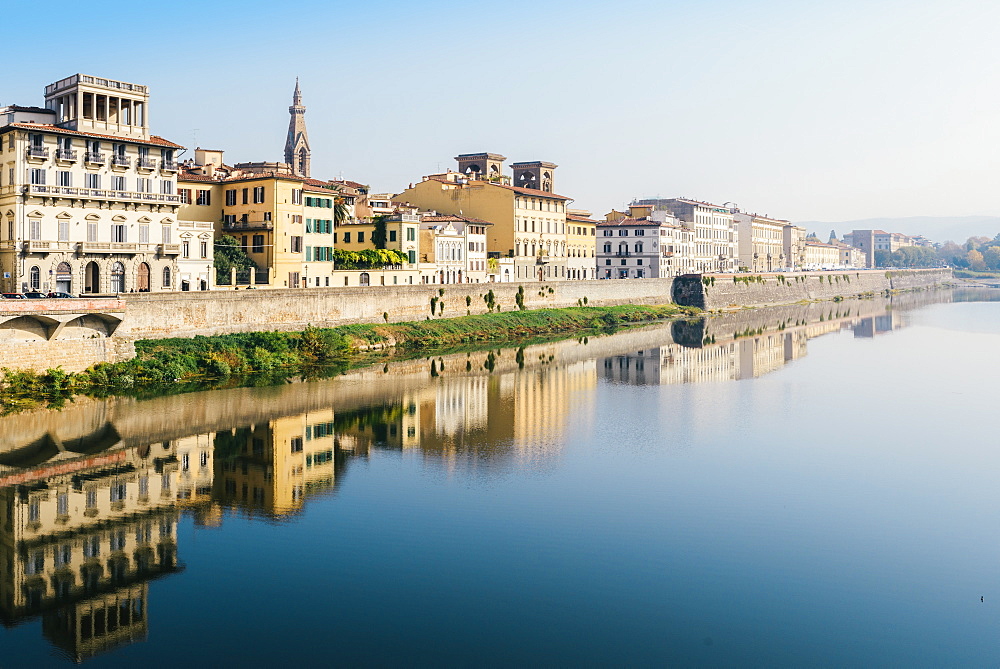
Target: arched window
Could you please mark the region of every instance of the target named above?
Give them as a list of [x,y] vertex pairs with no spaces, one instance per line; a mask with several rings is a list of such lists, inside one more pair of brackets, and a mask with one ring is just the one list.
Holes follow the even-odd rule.
[[37,291],[40,289],[41,283],[41,274],[39,266],[32,266],[29,271],[30,279],[30,286],[32,290]]
[[120,262],[116,261],[112,266],[111,272],[110,291],[114,293],[121,293],[125,292],[125,266]]
[[359,279],[360,286],[366,286],[370,285],[370,278],[369,273],[365,272],[361,272]]
[[172,283],[171,271],[170,267],[164,267],[163,272],[163,280],[162,284],[165,289],[171,287]]
[[85,293],[96,293],[100,292],[100,270],[98,264],[92,261],[87,264],[85,270]]
[[67,262],[62,262],[57,266],[56,273],[56,291],[67,293],[72,293],[72,266]]

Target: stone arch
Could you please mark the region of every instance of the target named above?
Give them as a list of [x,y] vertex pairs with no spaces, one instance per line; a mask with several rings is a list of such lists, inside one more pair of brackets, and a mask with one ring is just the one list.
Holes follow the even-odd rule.
[[91,261],[86,264],[84,271],[84,293],[99,293],[101,290],[100,267],[96,261]]
[[50,327],[58,323],[52,319],[33,315],[29,316],[17,316],[0,322],[0,340],[17,341],[44,341],[48,339]]
[[72,293],[73,283],[73,272],[72,265],[66,261],[62,261],[56,266],[54,278],[55,282],[55,290],[59,292]]
[[143,261],[138,264],[136,275],[136,292],[150,292],[151,286],[151,272],[149,264]]
[[125,293],[125,265],[120,261],[115,261],[111,267],[109,288],[111,293]]

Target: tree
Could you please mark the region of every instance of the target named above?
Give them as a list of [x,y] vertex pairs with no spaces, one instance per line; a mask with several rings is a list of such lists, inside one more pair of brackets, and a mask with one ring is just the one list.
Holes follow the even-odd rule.
[[220,284],[228,284],[230,279],[232,269],[234,268],[238,271],[256,268],[256,264],[239,245],[239,241],[233,235],[224,235],[216,241],[213,260],[216,270],[216,281]]
[[982,252],[985,264],[988,269],[993,270],[1000,269],[1000,246],[991,245]]
[[966,257],[969,269],[976,271],[986,271],[986,265],[984,259],[983,254],[974,249],[968,252]]
[[886,250],[875,250],[875,265],[878,267],[886,267],[891,265],[891,253]]
[[386,227],[386,216],[380,215],[373,218],[374,228],[371,237],[373,246],[377,249],[385,249],[386,247],[387,236]]
[[350,210],[348,209],[343,197],[337,197],[335,200],[333,209],[334,221],[334,226],[338,227],[346,223],[350,218]]

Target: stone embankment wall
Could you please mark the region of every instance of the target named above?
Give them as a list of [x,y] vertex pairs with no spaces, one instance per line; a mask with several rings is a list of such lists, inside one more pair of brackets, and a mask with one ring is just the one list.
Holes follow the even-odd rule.
[[673,302],[713,310],[732,307],[795,303],[804,300],[823,300],[935,285],[952,278],[949,270],[887,273],[883,271],[825,272],[808,274],[762,275],[762,282],[745,280],[751,275],[717,276],[706,286],[700,276],[671,279],[653,279],[434,285],[160,293],[129,295],[113,305],[92,305],[81,299],[76,305],[95,318],[101,306],[111,316],[124,318],[111,337],[82,329],[65,333],[70,337],[47,340],[42,322],[34,333],[23,326],[0,338],[0,367],[42,370],[59,366],[75,372],[97,363],[133,358],[135,340],[268,330],[299,331],[308,325],[331,326],[354,323],[410,321],[488,313],[488,292],[492,291],[494,305],[503,311],[517,310],[519,293],[527,309],[628,304],[663,304]]
[[713,310],[745,306],[776,305],[815,300],[829,300],[839,297],[847,298],[882,293],[887,290],[905,290],[936,285],[951,279],[951,270],[892,271],[871,270],[869,271],[835,272],[717,275],[710,278],[699,276],[680,277],[676,279],[673,296],[675,303]]
[[136,338],[184,337],[261,330],[301,331],[306,325],[331,326],[356,323],[394,322],[456,317],[488,312],[487,295],[492,290],[494,302],[504,312],[517,310],[517,291],[523,286],[523,302],[528,309],[571,307],[585,302],[591,306],[627,304],[666,304],[672,301],[673,278],[648,280],[497,283],[295,289],[144,294],[126,297],[127,317],[115,335]]

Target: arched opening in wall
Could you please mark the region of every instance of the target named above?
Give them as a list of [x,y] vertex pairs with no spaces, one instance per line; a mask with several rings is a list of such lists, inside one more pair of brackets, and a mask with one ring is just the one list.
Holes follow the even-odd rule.
[[137,278],[137,284],[136,288],[138,292],[150,292],[150,268],[148,264],[144,262],[141,262],[138,267]]
[[29,284],[32,291],[36,291],[40,290],[41,284],[41,272],[39,266],[32,266],[29,271]]
[[171,271],[170,267],[164,267],[162,284],[163,288],[170,288],[172,285],[172,278]]
[[[200,279],[199,284],[199,290],[203,291],[207,291],[208,289],[208,284],[206,280],[204,279]],[[328,283],[329,279],[327,279]]]
[[84,292],[89,293],[96,293],[100,292],[100,270],[98,264],[92,261],[85,266],[85,285]]
[[298,157],[298,170],[299,174],[304,175],[306,174],[306,170],[307,160],[308,154],[304,148],[300,149]]
[[359,284],[362,286],[370,286],[370,278],[369,273],[365,272],[361,272],[359,279]]
[[125,292],[125,267],[121,262],[117,261],[112,266],[111,270],[110,285],[110,292],[115,293],[121,293]]
[[55,286],[55,291],[72,294],[72,266],[67,262],[60,262],[56,269]]

